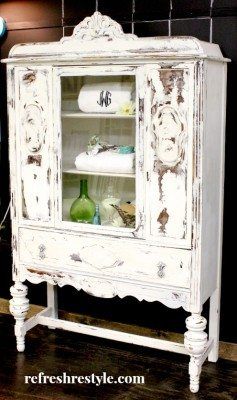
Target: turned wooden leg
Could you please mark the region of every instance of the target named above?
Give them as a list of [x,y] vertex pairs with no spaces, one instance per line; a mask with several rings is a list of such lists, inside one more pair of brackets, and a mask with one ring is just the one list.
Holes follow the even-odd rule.
[[15,325],[15,333],[16,337],[17,349],[19,352],[23,352],[25,348],[25,337],[24,320],[26,315],[29,308],[29,301],[26,297],[27,293],[27,287],[20,282],[16,282],[11,288],[10,291],[13,298],[10,301],[10,312],[14,317],[16,322]]
[[192,393],[197,393],[199,389],[199,381],[202,365],[202,356],[205,351],[207,343],[207,333],[204,332],[207,323],[206,319],[199,314],[193,314],[186,319],[186,326],[188,330],[184,335],[184,344],[186,349],[187,349],[190,356],[189,370],[190,380],[190,389]]

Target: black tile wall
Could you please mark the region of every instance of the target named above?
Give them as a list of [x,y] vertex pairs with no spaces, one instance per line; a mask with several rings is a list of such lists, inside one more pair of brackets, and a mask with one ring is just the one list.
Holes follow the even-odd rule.
[[[232,63],[229,64],[229,67],[234,65],[237,66],[237,39],[236,41],[237,35],[237,16],[231,17],[217,17],[213,18],[213,42],[219,44],[224,55],[232,59]],[[237,73],[236,76],[237,78]]]
[[82,20],[86,17],[89,16],[95,12],[96,8],[96,0],[64,0],[63,5],[64,5],[63,10],[63,25],[66,26],[71,26],[76,25]]
[[124,23],[122,21],[121,25],[124,32],[125,33],[132,33],[133,27],[132,29],[132,24],[131,22],[129,23],[130,22]]
[[197,17],[210,16],[210,10],[211,0],[172,0],[172,9],[171,14],[172,18]]
[[184,36],[193,36],[201,40],[208,41],[209,41],[210,35],[210,18],[203,18],[191,19],[185,18],[187,19],[182,19],[172,20],[171,23],[171,34],[175,36],[183,35]]
[[[63,26],[65,35],[71,35],[74,27],[85,17],[93,14],[97,6],[99,11],[110,16],[122,24],[124,31],[129,33],[133,30],[139,36],[145,36],[168,35],[170,25],[172,35],[192,35],[207,41],[212,37],[214,42],[219,44],[224,55],[233,60],[228,66],[226,148],[225,205],[224,216],[224,230],[221,319],[221,340],[236,341],[234,333],[231,314],[233,303],[232,293],[235,293],[234,264],[235,256],[234,252],[235,246],[232,225],[233,217],[236,207],[232,189],[236,186],[235,165],[237,143],[236,126],[237,96],[237,0],[98,0],[0,0],[0,14],[7,21],[8,31],[0,43],[1,56],[6,58],[11,47],[20,42],[45,41],[57,41],[63,36]],[[150,304],[143,302],[139,305],[134,299],[128,298],[123,300],[113,299],[107,301],[91,297],[68,288],[62,288],[60,296],[60,307],[69,310],[80,311],[101,317],[135,323],[159,329],[173,329],[174,325],[170,324],[169,319],[175,322],[175,329],[181,332],[185,331],[184,322],[184,311],[170,310],[158,303]],[[2,127],[0,193],[2,200],[0,214],[3,215],[9,200],[9,177],[7,147],[6,85],[5,66],[0,64],[0,118]],[[10,258],[10,247],[4,249],[4,257],[7,271],[4,280],[4,289],[0,282],[0,296],[8,296],[6,289],[11,283]],[[41,285],[36,285],[32,291],[29,284],[29,297],[33,303],[44,304],[45,293]],[[79,310],[78,304],[82,305]],[[151,321],[150,315],[154,316]]]
[[135,3],[135,7],[134,20],[136,21],[155,20],[168,19],[170,15],[170,0],[137,0],[133,3]]
[[111,0],[98,0],[98,11],[99,11],[103,14],[107,15],[118,21],[132,21],[133,7],[133,0],[113,0],[111,3]]
[[168,27],[169,21],[165,20],[167,21],[144,22],[138,22],[134,24],[134,33],[139,36],[141,37],[156,36],[168,36],[168,31],[169,31]]
[[212,16],[237,16],[237,0],[214,0],[212,8]]

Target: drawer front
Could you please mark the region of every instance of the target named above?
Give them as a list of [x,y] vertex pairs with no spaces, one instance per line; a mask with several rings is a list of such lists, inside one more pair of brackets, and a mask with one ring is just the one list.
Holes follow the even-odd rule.
[[112,277],[118,279],[128,279],[167,285],[178,287],[189,288],[190,282],[191,253],[189,250],[160,248],[131,240],[77,236],[71,234],[50,232],[34,230],[23,228],[19,233],[20,262],[28,266],[39,265],[49,266],[57,271],[79,273],[87,274],[91,276],[99,276]]

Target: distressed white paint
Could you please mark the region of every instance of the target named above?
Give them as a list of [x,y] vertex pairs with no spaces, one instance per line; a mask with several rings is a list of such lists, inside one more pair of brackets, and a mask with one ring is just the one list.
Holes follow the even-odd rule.
[[172,288],[172,290],[168,287],[155,285],[155,284],[126,279],[120,279],[108,277],[101,275],[98,277],[97,275],[79,274],[74,271],[70,272],[66,271],[64,272],[45,266],[42,272],[42,266],[33,264],[33,268],[28,265],[20,264],[21,274],[21,279],[36,283],[47,282],[52,285],[56,284],[61,287],[68,285],[75,287],[78,291],[82,289],[91,295],[104,298],[112,298],[116,296],[123,298],[129,295],[134,297],[140,301],[145,300],[149,302],[158,301],[170,308],[177,308],[182,307],[186,310],[188,310],[190,299],[190,294],[187,290],[180,288]]
[[26,297],[28,290],[26,285],[24,285],[20,282],[16,282],[14,286],[12,286],[10,290],[12,298],[10,301],[10,311],[13,315],[16,321],[15,328],[15,332],[17,345],[17,349],[19,352],[23,352],[25,348],[25,341],[24,320],[26,315],[29,308],[29,301]]
[[[82,235],[73,236],[69,234],[55,233],[34,231],[30,229],[19,229],[20,245],[19,252],[20,262],[27,263],[33,267],[33,263],[38,265],[42,263],[42,268],[47,265],[59,271],[63,269],[69,273],[70,271],[79,274],[94,275],[120,279],[119,278],[149,282],[177,287],[190,288],[190,277],[191,255],[190,251],[178,249],[174,249],[172,252],[166,248],[162,248],[152,247],[144,243],[139,245],[133,241],[128,245],[125,241],[110,238],[86,237]],[[161,265],[163,265],[163,276],[159,276]]]
[[50,221],[52,216],[50,191],[52,186],[50,158],[51,160],[51,144],[52,136],[51,132],[52,120],[52,102],[50,81],[51,79],[51,68],[31,68],[24,69],[20,68],[16,68],[17,79],[16,96],[15,100],[16,104],[17,132],[17,144],[20,150],[18,154],[17,164],[22,173],[19,176],[19,185],[21,185],[22,196],[19,195],[19,206],[22,210],[22,218],[29,220],[35,220],[41,223]]
[[193,91],[194,80],[193,75],[193,66],[188,64],[180,64],[169,70],[163,66],[152,66],[147,73],[148,95],[150,99],[145,114],[147,121],[148,129],[150,133],[148,146],[149,150],[149,169],[151,173],[149,180],[149,207],[150,236],[159,238],[159,242],[165,245],[183,246],[191,249],[191,226],[192,194],[192,168],[193,160],[192,155],[193,121],[193,104],[194,100]]
[[190,383],[190,389],[192,393],[197,393],[199,389],[199,380],[203,359],[203,354],[205,353],[208,341],[207,339],[207,335],[204,331],[206,327],[206,323],[207,323],[205,318],[197,314],[193,314],[186,319],[186,325],[188,330],[184,336],[184,343],[185,347],[188,351],[191,356],[189,365]]
[[19,58],[19,63],[22,58],[36,59],[39,57],[41,61],[43,57],[63,61],[66,57],[72,61],[76,59],[92,59],[115,58],[119,59],[128,58],[137,58],[157,56],[167,58],[171,57],[180,58],[184,56],[190,58],[198,57],[203,58],[209,57],[217,59],[222,59],[222,55],[218,46],[190,37],[177,37],[170,39],[170,37],[138,38],[134,35],[127,34],[123,34],[121,28],[117,23],[106,16],[102,16],[100,13],[96,12],[91,19],[81,22],[74,30],[74,34],[69,38],[62,38],[61,41],[52,43],[39,43],[15,45],[10,52],[10,59]]
[[[123,34],[120,26],[109,18],[96,14],[76,27],[73,36],[54,43],[18,45],[12,49],[8,63],[8,102],[10,135],[11,207],[13,242],[13,279],[15,283],[11,290],[10,309],[16,320],[17,350],[24,351],[24,333],[38,323],[101,337],[105,337],[146,346],[190,354],[190,391],[198,392],[201,367],[207,356],[216,362],[218,351],[218,322],[220,290],[223,170],[226,71],[225,62],[217,45],[201,42],[194,38],[141,38]],[[61,187],[62,158],[61,149],[61,101],[60,76],[96,75],[133,75],[136,79],[137,106],[136,127],[136,192],[138,211],[136,230],[86,226],[62,221]],[[104,298],[132,296],[139,300],[158,301],[171,308],[182,307],[193,314],[186,320],[187,328],[184,346],[155,339],[150,339],[59,320],[57,316],[56,286],[69,285]],[[26,286],[21,283],[27,280],[34,283],[48,282],[48,309],[24,323],[29,304]],[[206,321],[201,315],[203,303],[211,296],[210,322],[210,339],[205,332]],[[220,85],[212,85],[213,76]],[[69,126],[75,123],[67,116]]]
[[60,43],[71,42],[75,40],[90,41],[97,40],[101,37],[104,42],[105,36],[108,42],[114,39],[135,40],[137,39],[137,36],[132,34],[124,34],[121,25],[107,16],[103,15],[99,12],[95,12],[91,17],[87,17],[75,27],[72,36],[68,37],[63,37]]

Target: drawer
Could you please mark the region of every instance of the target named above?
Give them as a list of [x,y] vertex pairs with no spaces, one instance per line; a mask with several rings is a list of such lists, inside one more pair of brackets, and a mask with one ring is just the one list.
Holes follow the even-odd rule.
[[26,228],[21,228],[19,232],[19,246],[20,262],[29,266],[36,265],[44,265],[62,272],[80,273],[87,274],[91,276],[99,276],[112,277],[118,279],[128,279],[167,285],[178,287],[189,288],[190,284],[191,251],[187,250],[166,248],[161,248],[143,243],[139,242],[135,239],[105,238],[91,237],[85,236],[34,230]]

